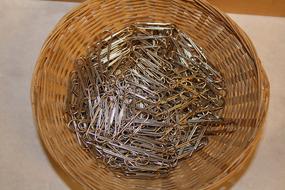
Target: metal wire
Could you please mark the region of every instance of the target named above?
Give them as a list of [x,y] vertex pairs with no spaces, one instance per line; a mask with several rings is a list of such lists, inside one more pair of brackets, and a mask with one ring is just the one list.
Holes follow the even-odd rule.
[[68,127],[75,133],[79,143],[100,158],[110,167],[118,169],[128,176],[137,177],[150,177],[161,176],[167,173],[176,166],[179,160],[189,157],[195,152],[207,145],[209,139],[205,133],[209,128],[224,123],[223,119],[218,116],[217,112],[224,107],[226,92],[222,76],[208,61],[202,49],[195,44],[191,38],[170,24],[160,23],[138,23],[130,26],[116,33],[112,33],[106,38],[98,42],[91,47],[86,56],[77,60],[75,64],[75,70],[71,73],[67,103],[67,112],[69,116]]

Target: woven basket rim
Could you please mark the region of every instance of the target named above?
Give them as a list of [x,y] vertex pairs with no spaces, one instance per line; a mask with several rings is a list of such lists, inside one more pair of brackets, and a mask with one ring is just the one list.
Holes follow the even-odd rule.
[[[257,72],[258,83],[260,91],[258,100],[259,104],[258,115],[263,115],[256,125],[259,126],[255,136],[251,143],[243,152],[233,163],[229,168],[227,175],[217,176],[216,180],[213,179],[214,183],[206,184],[200,189],[214,189],[219,187],[242,170],[243,163],[244,163],[250,158],[254,151],[262,135],[262,131],[266,116],[268,108],[270,92],[270,87],[269,83],[268,78],[263,68],[260,60],[257,55],[256,50],[251,41],[247,35],[231,18],[216,7],[212,5],[205,0],[184,0],[190,2],[194,2],[211,9],[209,12],[213,12],[210,14],[216,14],[222,22],[225,22],[231,28],[229,28],[237,38],[241,42],[245,49],[251,57],[254,62],[256,66]],[[51,157],[57,164],[61,169],[67,173],[69,177],[71,177],[80,184],[83,185],[78,179],[73,176],[71,171],[63,166],[54,154],[50,153],[53,152],[46,146],[46,142],[43,137],[43,133],[41,133],[37,116],[38,112],[35,105],[38,103],[35,97],[37,96],[37,89],[38,85],[37,82],[37,71],[40,70],[40,58],[38,58],[34,69],[32,78],[30,91],[31,95],[31,102],[33,110],[33,118],[34,122],[37,127],[38,133],[45,148]],[[91,2],[95,1],[97,0],[87,0],[80,4],[80,5],[73,8],[64,16],[61,18],[49,34],[42,47],[40,52],[40,56],[42,54],[45,48],[53,38],[54,34],[58,32],[64,24],[67,19],[76,11],[86,6]]]

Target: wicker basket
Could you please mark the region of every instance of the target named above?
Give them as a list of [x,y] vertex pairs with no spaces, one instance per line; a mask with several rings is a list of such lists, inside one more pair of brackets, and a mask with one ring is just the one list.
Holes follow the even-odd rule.
[[[252,44],[246,35],[232,20],[205,1],[199,0],[101,0],[88,0],[62,18],[44,44],[34,72],[31,91],[33,111],[40,136],[47,150],[51,156],[63,169],[86,189],[120,189],[124,190],[129,189],[212,189],[218,187],[239,172],[249,158],[256,146],[262,130],[262,125],[268,108],[269,92],[269,83],[255,50]],[[73,69],[74,60],[85,53],[88,44],[106,35],[105,30],[117,31],[135,22],[161,22],[172,23],[190,36],[205,52],[209,61],[223,74],[228,91],[225,108],[220,113],[225,119],[233,119],[237,125],[231,126],[237,130],[230,134],[222,134],[210,138],[210,144],[190,158],[180,162],[167,178],[148,180],[117,177],[107,168],[97,161],[79,146],[73,134],[67,130],[64,118],[64,110],[69,74]]]

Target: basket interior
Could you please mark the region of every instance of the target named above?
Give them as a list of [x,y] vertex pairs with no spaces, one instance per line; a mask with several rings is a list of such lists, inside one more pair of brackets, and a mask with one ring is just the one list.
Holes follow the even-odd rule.
[[[36,67],[33,80],[32,98],[35,116],[38,126],[40,135],[48,151],[56,161],[60,165],[72,176],[87,188],[104,189],[197,189],[208,186],[218,180],[223,178],[241,156],[254,138],[259,127],[256,123],[259,119],[260,90],[258,73],[255,62],[235,33],[232,28],[222,21],[221,17],[206,4],[199,1],[188,1],[180,0],[166,1],[162,0],[156,1],[147,0],[143,1],[116,0],[112,1],[87,1],[64,17],[59,23],[49,37],[43,48]],[[137,179],[130,179],[123,177],[117,177],[99,161],[97,161],[80,147],[74,135],[66,127],[64,116],[65,101],[67,93],[67,85],[69,78],[69,74],[73,69],[73,64],[75,59],[85,54],[87,47],[93,42],[108,35],[104,31],[108,30],[115,32],[136,22],[156,22],[171,23],[191,37],[199,46],[203,48],[208,59],[223,75],[228,93],[226,97],[226,106],[219,114],[226,119],[233,119],[236,123],[225,126],[236,131],[232,133],[222,133],[210,138],[209,144],[202,150],[194,154],[188,159],[181,161],[175,169],[165,178],[149,180]]]

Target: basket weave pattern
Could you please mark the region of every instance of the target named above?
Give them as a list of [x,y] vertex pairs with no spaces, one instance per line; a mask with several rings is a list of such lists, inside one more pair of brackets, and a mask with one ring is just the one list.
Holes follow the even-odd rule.
[[[145,0],[141,1],[129,0],[88,0],[62,18],[44,44],[34,72],[31,92],[34,117],[38,126],[39,133],[45,146],[52,157],[64,170],[86,188],[91,189],[147,189],[200,189],[212,189],[226,181],[233,175],[238,172],[256,146],[262,130],[262,126],[268,106],[269,92],[269,83],[255,50],[252,44],[244,32],[229,18],[206,2],[199,0]],[[115,32],[136,22],[154,22],[173,23],[181,30],[189,35],[204,51],[208,59],[223,75],[228,92],[225,107],[220,113],[223,118],[234,120],[235,124],[228,126],[235,129],[235,133],[226,133],[211,137],[209,145],[195,154],[189,159],[182,161],[170,174],[167,178],[148,180],[117,177],[99,161],[97,161],[79,146],[73,134],[66,129],[66,122],[64,116],[64,111],[69,75],[72,70],[75,59],[85,54],[86,50],[90,43],[103,38],[107,35],[104,31],[109,30]]]

